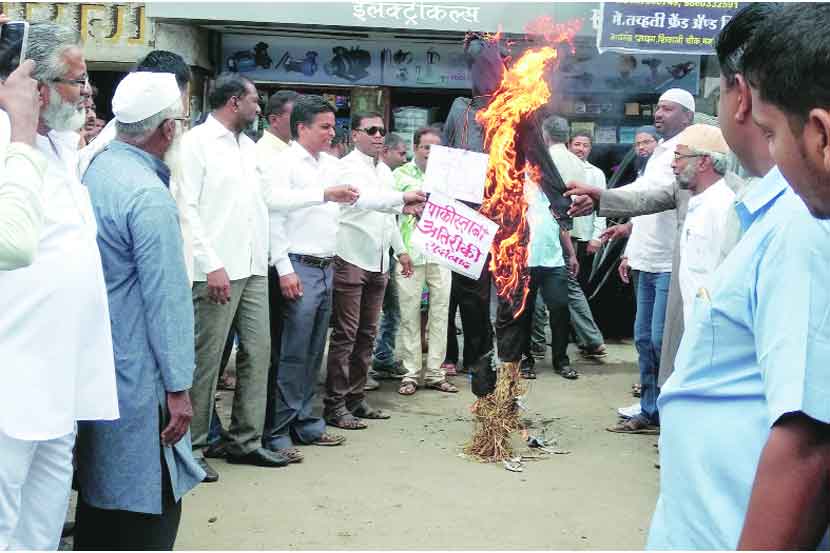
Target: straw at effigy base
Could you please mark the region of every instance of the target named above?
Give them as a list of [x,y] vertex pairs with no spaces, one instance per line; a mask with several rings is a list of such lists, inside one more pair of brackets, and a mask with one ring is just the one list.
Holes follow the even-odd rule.
[[510,435],[520,429],[518,398],[525,393],[525,387],[519,375],[519,363],[512,362],[502,365],[494,391],[476,401],[472,408],[474,419],[474,434],[471,441],[465,449],[466,453],[488,462],[497,462],[511,458],[513,453]]

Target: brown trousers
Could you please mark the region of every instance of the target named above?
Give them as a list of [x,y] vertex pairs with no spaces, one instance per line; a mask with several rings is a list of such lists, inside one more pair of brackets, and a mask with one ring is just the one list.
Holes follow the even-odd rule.
[[325,408],[324,417],[336,417],[344,415],[364,401],[365,397],[364,389],[371,361],[381,308],[389,274],[367,271],[336,257],[335,264],[332,319],[334,323],[328,351]]

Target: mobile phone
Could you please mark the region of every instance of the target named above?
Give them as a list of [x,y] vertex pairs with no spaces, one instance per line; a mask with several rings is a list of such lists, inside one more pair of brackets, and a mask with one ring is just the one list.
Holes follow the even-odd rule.
[[0,78],[5,79],[16,69],[25,58],[27,46],[29,27],[29,23],[25,21],[12,21],[0,26]]

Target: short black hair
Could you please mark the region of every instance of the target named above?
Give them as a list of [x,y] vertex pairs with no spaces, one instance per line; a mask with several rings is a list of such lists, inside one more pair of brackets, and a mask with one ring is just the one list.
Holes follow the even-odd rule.
[[316,115],[323,113],[336,113],[334,107],[321,96],[317,95],[301,95],[295,102],[292,111],[290,121],[292,137],[296,140],[299,136],[298,132],[298,128],[301,123],[305,125],[311,125]]
[[279,90],[270,96],[268,102],[266,115],[282,115],[286,104],[295,102],[299,95],[298,93],[292,90]]
[[210,93],[208,99],[210,109],[214,110],[224,107],[232,97],[243,97],[247,91],[247,86],[254,83],[248,79],[236,73],[225,72],[218,76]]
[[373,118],[379,118],[383,121],[383,117],[380,113],[373,111],[356,111],[351,113],[351,130],[355,130],[361,128],[361,125],[364,119]]
[[745,48],[753,37],[761,24],[780,11],[780,4],[768,2],[753,2],[737,12],[722,30],[716,39],[715,49],[721,73],[729,87],[735,86],[735,75],[742,72],[740,68]]
[[591,133],[582,129],[571,134],[569,141],[571,142],[579,137],[583,137],[589,139],[593,145],[593,137]]
[[386,136],[384,142],[384,147],[391,149],[396,148],[401,145],[405,145],[405,141],[399,134],[390,132]]
[[816,107],[830,107],[830,36],[826,33],[830,25],[830,5],[823,3],[794,3],[783,5],[774,17],[767,17],[758,28],[754,38],[746,46],[740,69],[750,85],[759,92],[762,99],[774,105],[789,116],[791,126],[795,131],[802,127],[810,110]]
[[440,139],[442,139],[441,133],[437,129],[430,127],[423,127],[416,130],[413,135],[413,143],[415,147],[419,146],[422,138],[424,135],[431,134],[436,136]]
[[162,72],[174,74],[178,85],[181,90],[185,90],[192,78],[191,70],[182,57],[175,53],[163,50],[155,50],[146,55],[136,66],[134,72]]

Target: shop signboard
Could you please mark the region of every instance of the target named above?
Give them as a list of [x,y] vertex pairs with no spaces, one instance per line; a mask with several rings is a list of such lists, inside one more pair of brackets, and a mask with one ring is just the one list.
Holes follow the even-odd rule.
[[628,52],[668,53],[714,55],[714,43],[716,37],[742,5],[738,2],[656,2],[602,2],[600,9],[600,22],[597,37],[597,46],[600,51],[613,50]]
[[[697,95],[700,78],[700,56],[687,54],[661,54],[638,52],[598,52],[593,42],[588,40],[577,40],[573,52],[560,52],[562,61],[551,85],[573,96],[584,95],[613,94],[630,95],[659,94],[670,88],[680,88]],[[587,105],[581,113],[587,115],[622,116],[622,104],[610,104],[607,108],[616,112],[606,112],[606,104],[600,102],[595,105]]]
[[462,45],[421,43],[390,42],[367,40],[304,39],[245,35],[224,35],[223,40],[223,70],[238,72],[255,81],[264,81],[355,86],[385,86],[427,88],[470,89],[471,85],[469,72],[465,60]]
[[462,149],[433,145],[430,149],[429,162],[427,166],[423,188],[425,192],[438,192],[458,200],[470,202],[476,204],[482,203],[484,196],[484,189],[489,161],[489,155]]
[[474,279],[479,279],[493,240],[498,229],[498,225],[472,209],[442,194],[432,193],[426,203],[420,219],[416,225],[411,238],[411,243],[428,258],[458,273]]

